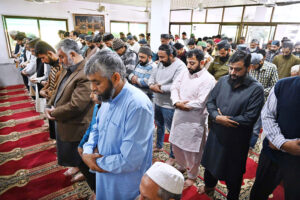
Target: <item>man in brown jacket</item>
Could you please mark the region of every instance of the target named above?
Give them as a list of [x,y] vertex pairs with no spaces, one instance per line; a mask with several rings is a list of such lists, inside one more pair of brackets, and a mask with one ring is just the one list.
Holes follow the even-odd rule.
[[81,56],[79,48],[76,42],[70,39],[64,39],[59,43],[57,47],[60,64],[62,64],[64,69],[58,81],[57,86],[51,98],[48,103],[45,113],[49,120],[55,120],[55,128],[57,143],[57,150],[58,164],[64,166],[78,167],[85,176],[90,186],[95,182],[95,178],[90,178],[95,175],[88,172],[88,167],[83,162],[77,150],[78,145],[88,126],[91,120],[94,105],[89,96],[91,92],[88,79],[85,75],[83,70],[85,62],[82,56]]

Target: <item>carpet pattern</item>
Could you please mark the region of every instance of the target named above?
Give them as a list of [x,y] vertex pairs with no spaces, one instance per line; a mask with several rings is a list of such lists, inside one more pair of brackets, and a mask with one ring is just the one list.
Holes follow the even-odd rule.
[[72,177],[67,177],[62,174],[66,171],[66,168],[57,165],[55,141],[49,140],[49,134],[47,125],[45,123],[43,115],[35,111],[34,103],[23,85],[16,85],[3,88],[0,88],[0,199],[11,200],[21,200],[28,199],[32,200],[39,199],[45,200],[52,199],[62,200],[63,199],[88,199],[92,193],[85,181],[74,183],[70,182]]

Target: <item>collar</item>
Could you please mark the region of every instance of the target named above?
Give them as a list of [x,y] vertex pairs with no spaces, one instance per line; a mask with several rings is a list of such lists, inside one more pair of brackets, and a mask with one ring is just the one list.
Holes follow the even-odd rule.
[[206,68],[204,67],[198,72],[191,75],[188,71],[189,77],[194,78],[199,78],[201,76],[203,76],[201,75],[205,72],[203,71],[206,71]]
[[69,70],[73,73],[78,67],[81,63],[82,65],[83,60],[77,63],[78,64],[73,65],[67,69]]
[[124,95],[129,86],[128,82],[126,81],[122,89],[118,95],[110,101],[109,102],[109,103],[114,104],[116,104],[121,98],[122,100],[122,98]]

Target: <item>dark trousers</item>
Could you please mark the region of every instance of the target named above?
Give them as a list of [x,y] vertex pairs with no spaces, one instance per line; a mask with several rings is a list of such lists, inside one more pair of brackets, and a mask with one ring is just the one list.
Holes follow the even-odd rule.
[[55,132],[55,122],[52,120],[48,120],[49,124],[49,134],[51,139],[56,139]]
[[[225,180],[228,191],[227,198],[229,200],[239,200],[239,196],[243,177],[241,176],[242,177],[232,178],[228,178],[228,180]],[[214,188],[217,185],[218,179],[217,179],[207,170],[205,170],[204,177],[205,186],[210,188]]]
[[269,195],[272,193],[275,188],[279,185],[281,181],[283,181],[285,193],[285,200],[300,200],[300,165],[291,165],[285,169],[279,166],[277,163],[270,159],[268,155],[262,150],[259,160],[259,162],[256,174],[256,179],[252,188],[250,195],[250,200],[267,200]]
[[91,173],[89,170],[88,166],[82,161],[79,165],[78,167],[81,173],[85,176],[86,180],[86,181],[91,189],[92,190],[95,192],[96,190],[95,191],[96,180],[95,173]]

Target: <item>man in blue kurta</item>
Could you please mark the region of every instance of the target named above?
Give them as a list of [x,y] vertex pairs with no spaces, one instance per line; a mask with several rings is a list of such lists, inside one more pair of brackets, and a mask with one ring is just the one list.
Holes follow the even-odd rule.
[[126,69],[120,57],[114,52],[106,50],[101,50],[89,59],[85,67],[85,73],[90,81],[91,90],[97,94],[99,99],[102,103],[101,107],[97,115],[96,122],[90,134],[88,142],[83,145],[83,160],[92,170],[96,171],[96,196],[97,200],[133,200],[139,193],[139,185],[142,177],[146,171],[151,166],[152,160],[152,137],[154,130],[154,114],[152,104],[148,97],[140,90],[126,82]]

